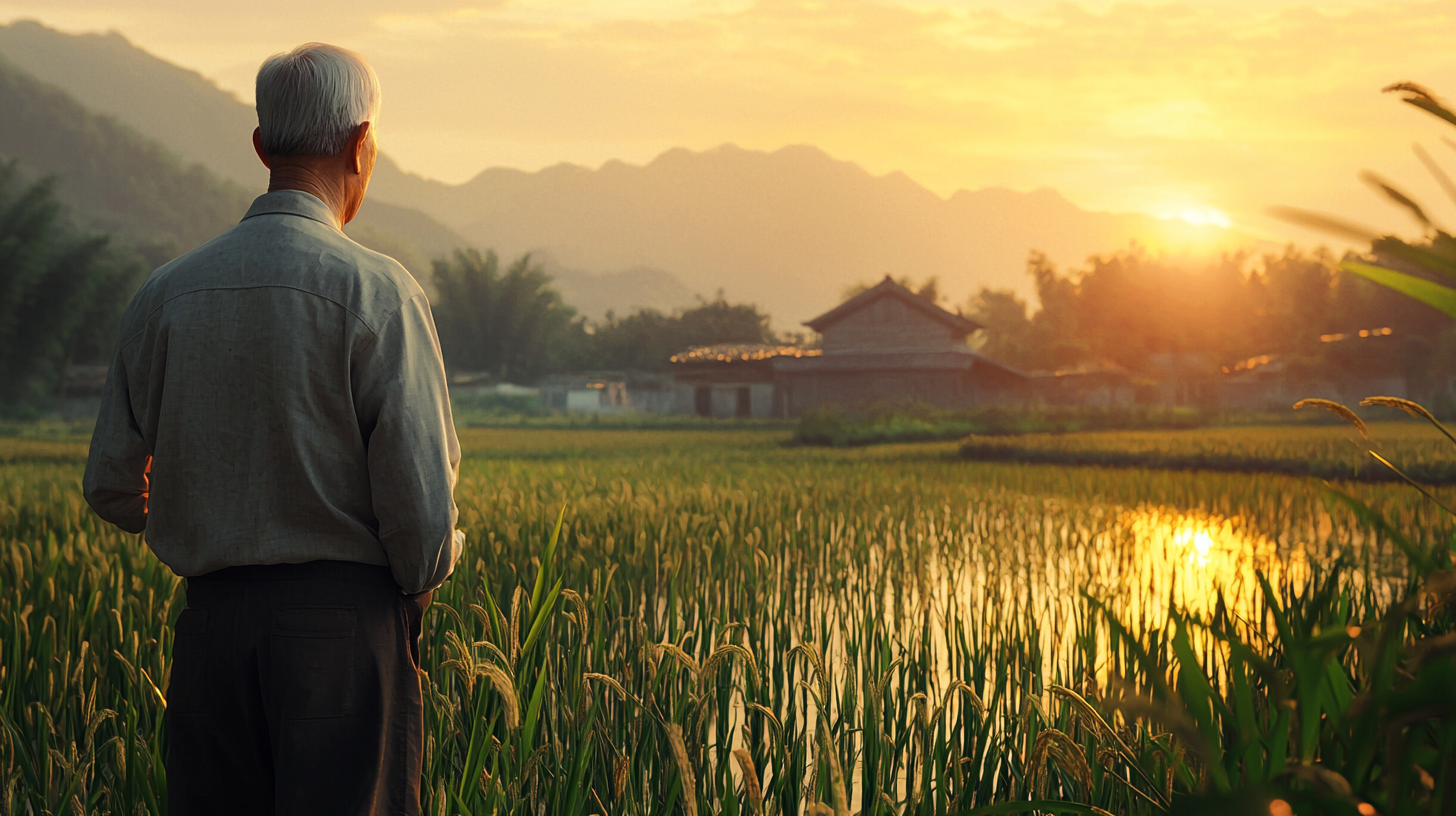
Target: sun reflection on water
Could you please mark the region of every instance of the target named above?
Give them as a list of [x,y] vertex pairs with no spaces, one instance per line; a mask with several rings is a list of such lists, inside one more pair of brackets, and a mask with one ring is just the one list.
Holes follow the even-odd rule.
[[1275,540],[1250,528],[1242,518],[1164,508],[1140,508],[1123,511],[1110,534],[1128,546],[1112,556],[1122,561],[1121,587],[1124,604],[1155,619],[1162,619],[1169,601],[1196,615],[1212,612],[1221,592],[1228,611],[1246,617],[1254,613],[1258,594],[1257,575],[1261,572],[1274,584],[1304,580],[1309,575],[1309,564],[1304,547],[1281,547]]
[[[1038,525],[1042,535],[1007,541],[993,525],[988,530],[986,557],[972,557],[964,568],[943,572],[949,563],[932,564],[931,605],[951,600],[992,630],[1014,617],[1017,608],[1036,621],[1041,650],[1062,665],[1070,665],[1088,621],[1084,595],[1106,605],[1106,609],[1134,635],[1168,628],[1171,608],[1208,621],[1218,610],[1260,632],[1270,623],[1258,577],[1262,573],[1273,588],[1304,583],[1312,573],[1312,542],[1305,531],[1286,530],[1282,537],[1264,533],[1241,516],[1226,516],[1199,510],[1146,505],[1137,507],[1088,507],[1075,523],[1066,523],[1065,507],[1048,514]],[[1207,631],[1189,632],[1196,645],[1207,642]],[[893,603],[895,589],[885,599]]]
[[[1185,528],[1174,531],[1174,543],[1179,546],[1193,545],[1196,555],[1198,566],[1206,566],[1208,562],[1208,553],[1213,545],[1213,541],[1209,533],[1205,530],[1197,530]],[[1195,553],[1190,553],[1190,558],[1194,557]]]

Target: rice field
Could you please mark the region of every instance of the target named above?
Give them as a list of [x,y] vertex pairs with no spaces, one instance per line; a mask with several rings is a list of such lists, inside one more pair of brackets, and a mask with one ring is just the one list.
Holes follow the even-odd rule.
[[1069,434],[1029,434],[1017,436],[969,436],[962,441],[961,455],[977,461],[1015,461],[1053,464],[1280,473],[1329,479],[1396,482],[1400,479],[1367,453],[1371,449],[1393,462],[1418,482],[1437,484],[1456,484],[1456,449],[1440,432],[1425,422],[1387,422],[1370,424],[1368,441],[1348,425],[1221,427],[1180,430],[1101,431]]
[[[724,430],[465,430],[458,501],[469,544],[455,575],[436,595],[424,651],[427,733],[425,814],[934,814],[1038,812],[1141,814],[1177,812],[1183,794],[1216,788],[1223,765],[1175,716],[1145,716],[1117,699],[1160,701],[1157,682],[1174,671],[1186,699],[1190,671],[1201,668],[1232,694],[1244,686],[1225,641],[1189,630],[1189,616],[1263,637],[1326,576],[1340,574],[1339,598],[1315,624],[1342,632],[1390,606],[1411,577],[1398,544],[1307,480],[1284,476],[965,462],[954,443],[839,449],[786,447],[783,429]],[[83,452],[0,443],[0,814],[165,813],[164,720],[172,624],[183,606],[183,584],[154,560],[141,541],[96,521],[79,494]],[[1398,485],[1350,483],[1348,491],[1428,550],[1449,541],[1453,525],[1427,499]],[[1283,767],[1283,753],[1239,762]],[[1291,757],[1304,750],[1310,731],[1296,729]],[[1434,489],[1449,504],[1456,490]]]

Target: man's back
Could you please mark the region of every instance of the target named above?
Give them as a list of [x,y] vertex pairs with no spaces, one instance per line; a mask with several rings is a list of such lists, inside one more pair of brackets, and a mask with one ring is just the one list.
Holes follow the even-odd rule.
[[330,560],[390,565],[402,587],[413,592],[436,584],[448,573],[455,516],[449,476],[459,459],[427,300],[419,286],[397,262],[356,245],[335,226],[327,205],[307,193],[285,190],[260,196],[239,226],[152,274],[126,315],[110,390],[127,403],[105,406],[101,422],[132,426],[152,458],[149,496],[143,505],[127,478],[127,454],[94,446],[86,493],[100,514],[130,530],[146,529],[148,544],[178,575],[193,576],[232,566]]
[[362,205],[377,154],[378,78],[361,55],[328,44],[310,43],[266,59],[258,73],[255,149],[270,173],[269,192],[257,199],[238,227],[153,273],[132,301],[102,397],[84,481],[85,498],[102,518],[145,538],[158,557],[186,581],[186,604],[171,630],[167,699],[167,803],[172,816],[410,816],[417,813],[424,741],[419,646],[434,588],[448,577],[463,545],[452,494],[459,458],[441,356],[428,301],[398,263],[353,244],[341,231]]

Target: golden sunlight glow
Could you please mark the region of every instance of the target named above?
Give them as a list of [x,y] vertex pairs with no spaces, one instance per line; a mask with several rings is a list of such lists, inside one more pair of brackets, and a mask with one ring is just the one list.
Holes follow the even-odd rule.
[[337,0],[256,6],[207,0],[0,0],[0,22],[30,17],[69,31],[118,31],[145,49],[204,75],[248,101],[260,57],[319,38],[368,54],[386,85],[386,151],[409,170],[456,184],[491,166],[536,169],[567,161],[593,167],[614,159],[643,164],[673,146],[702,151],[727,142],[758,151],[808,143],[877,174],[900,171],[942,196],[995,185],[1023,191],[1049,186],[1085,209],[1163,214],[1174,226],[1256,232],[1281,243],[1291,229],[1264,217],[1265,208],[1277,204],[1336,211],[1385,231],[1411,228],[1404,213],[1363,190],[1352,177],[1360,166],[1387,173],[1419,200],[1440,201],[1442,191],[1403,146],[1445,135],[1437,124],[1378,91],[1383,84],[1409,78],[1456,95],[1456,52],[1449,48],[1456,18],[1448,4],[1414,0],[1171,0],[1154,4],[1103,0],[871,0],[837,4],[808,0],[626,0],[612,4],[567,0]]
[[1309,565],[1302,549],[1282,553],[1276,542],[1248,528],[1242,518],[1160,508],[1142,508],[1123,512],[1119,525],[1131,538],[1130,563],[1125,585],[1142,597],[1128,601],[1141,606],[1151,619],[1161,619],[1160,607],[1166,608],[1169,598],[1195,613],[1208,613],[1214,610],[1220,591],[1229,610],[1245,616],[1256,609],[1258,590],[1256,571],[1261,570],[1276,584],[1285,580],[1297,580],[1308,574]]
[[[1245,518],[1163,506],[1118,507],[1112,506],[1060,507],[1048,502],[1042,508],[1055,513],[1042,528],[1043,540],[1021,542],[983,569],[943,574],[932,564],[912,592],[923,592],[926,586],[935,587],[931,607],[953,599],[969,608],[984,609],[992,597],[1024,597],[1029,608],[1044,602],[1051,611],[1041,615],[1039,633],[1042,650],[1070,659],[1085,628],[1084,612],[1074,600],[1084,592],[1105,602],[1109,611],[1135,634],[1167,629],[1170,609],[1177,608],[1206,621],[1221,607],[1228,616],[1255,628],[1271,625],[1258,575],[1262,573],[1274,588],[1307,580],[1312,573],[1310,547],[1329,532],[1319,525],[1282,542],[1251,528]],[[1189,636],[1198,649],[1208,644],[1208,631],[1196,626]],[[886,585],[885,603],[894,605],[907,588]],[[1001,519],[988,526],[989,543],[1000,536]],[[1045,598],[1037,599],[1030,586],[1044,586]],[[938,629],[932,641],[944,636]],[[1068,511],[1076,521],[1065,521]],[[938,679],[949,682],[948,672]]]
[[1209,560],[1208,554],[1213,545],[1212,538],[1207,530],[1196,529],[1190,525],[1174,531],[1174,545],[1181,547],[1192,545],[1193,550],[1189,554],[1190,559],[1196,558],[1197,566],[1206,566]]
[[1216,209],[1208,207],[1188,207],[1169,212],[1165,212],[1159,216],[1165,220],[1178,219],[1192,226],[1213,226],[1225,229],[1232,227],[1232,221],[1223,213]]

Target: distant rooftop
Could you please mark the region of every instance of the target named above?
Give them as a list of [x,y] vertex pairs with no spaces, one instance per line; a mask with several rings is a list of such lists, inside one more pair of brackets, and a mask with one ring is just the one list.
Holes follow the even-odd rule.
[[927,299],[916,294],[887,275],[882,281],[852,297],[829,311],[803,324],[822,334],[825,329],[847,316],[864,308],[873,302],[885,297],[893,297],[928,316],[953,328],[962,336],[982,328],[980,324],[958,313],[949,312]]
[[761,344],[718,344],[692,348],[671,357],[673,363],[691,363],[753,361],[764,360],[780,357],[815,357],[823,355],[820,349],[807,349],[797,346]]

